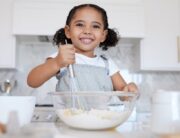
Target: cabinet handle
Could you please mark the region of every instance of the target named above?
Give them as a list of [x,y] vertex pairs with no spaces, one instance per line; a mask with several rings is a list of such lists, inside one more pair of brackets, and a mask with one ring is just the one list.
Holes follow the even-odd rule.
[[178,36],[177,39],[177,49],[178,51],[177,50],[178,54],[178,63],[180,63],[180,36]]

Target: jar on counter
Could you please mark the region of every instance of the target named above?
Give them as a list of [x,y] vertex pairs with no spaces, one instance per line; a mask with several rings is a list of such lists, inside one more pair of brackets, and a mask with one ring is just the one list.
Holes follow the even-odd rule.
[[169,134],[180,133],[180,91],[170,91],[158,90],[154,95],[153,93],[152,102],[152,111],[151,126],[152,132],[156,133],[157,134]]

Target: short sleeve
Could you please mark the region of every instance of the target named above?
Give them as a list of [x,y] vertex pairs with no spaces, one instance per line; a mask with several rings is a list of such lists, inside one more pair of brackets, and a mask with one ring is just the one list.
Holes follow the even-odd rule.
[[57,56],[58,52],[56,52],[47,57],[47,59],[51,58],[55,58]]
[[119,72],[119,68],[118,67],[115,63],[111,58],[108,58],[109,66],[109,75],[111,76],[116,73]]

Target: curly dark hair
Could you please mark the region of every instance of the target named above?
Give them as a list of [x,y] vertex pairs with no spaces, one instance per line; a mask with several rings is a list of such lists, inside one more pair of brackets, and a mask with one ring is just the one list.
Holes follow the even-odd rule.
[[[94,4],[83,4],[73,7],[69,13],[68,17],[67,15],[66,25],[70,25],[70,23],[77,10],[87,7],[89,7],[93,8],[98,11],[98,12],[102,14],[102,17],[104,25],[104,30],[107,30],[108,32],[106,38],[104,42],[100,43],[99,47],[103,48],[101,49],[103,50],[107,50],[109,46],[110,47],[116,46],[116,45],[118,42],[120,38],[119,34],[117,30],[115,32],[115,29],[111,29],[109,28],[108,19],[106,12],[104,9]],[[59,28],[61,29],[57,30],[53,38],[53,44],[57,45],[59,48],[59,44],[65,44],[65,41],[66,39],[68,43],[72,44],[72,41],[66,37],[65,33],[64,28]]]

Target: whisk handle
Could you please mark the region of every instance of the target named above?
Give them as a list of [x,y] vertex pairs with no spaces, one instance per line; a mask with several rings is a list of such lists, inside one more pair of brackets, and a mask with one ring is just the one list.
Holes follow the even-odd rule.
[[73,65],[71,63],[69,66],[68,64],[69,74],[70,72],[70,77],[72,78],[76,77],[74,76],[74,72]]

